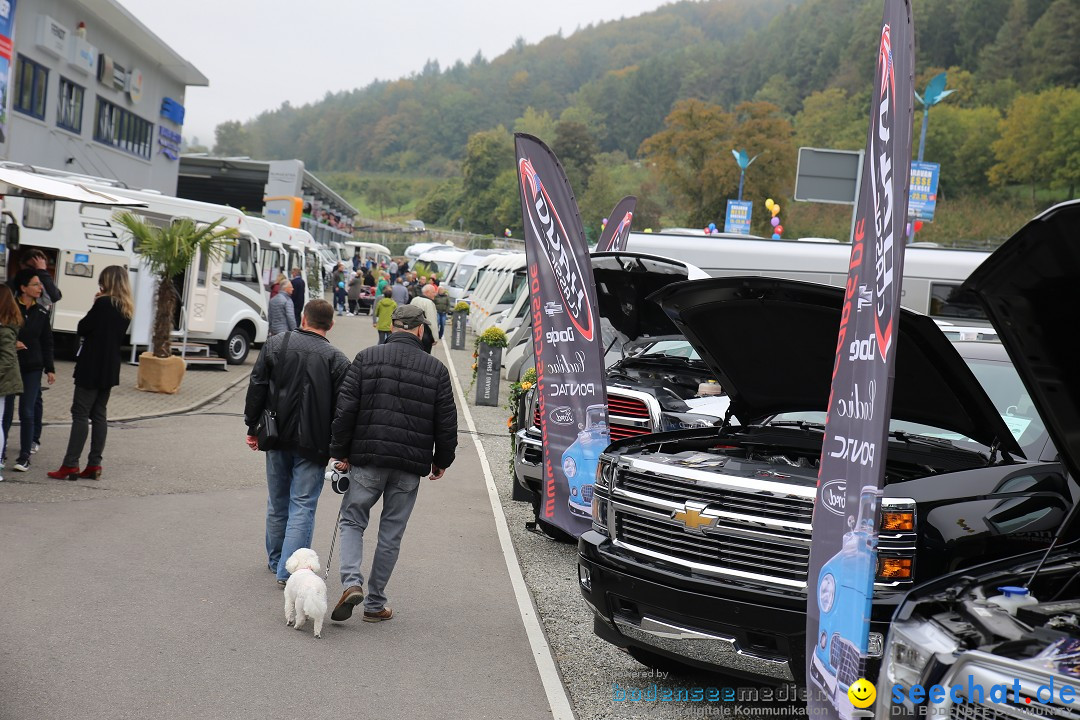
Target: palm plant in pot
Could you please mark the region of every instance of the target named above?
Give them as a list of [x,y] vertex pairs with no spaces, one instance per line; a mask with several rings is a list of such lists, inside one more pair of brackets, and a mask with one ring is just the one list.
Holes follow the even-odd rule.
[[221,227],[224,218],[207,225],[187,219],[176,220],[162,228],[129,211],[116,214],[115,219],[132,234],[135,252],[141,257],[145,267],[158,281],[156,292],[150,351],[140,354],[137,389],[154,392],[173,393],[178,392],[186,365],[183,359],[172,355],[171,342],[174,315],[180,296],[173,279],[189,268],[197,256],[207,257],[208,262],[223,259],[232,245],[238,229]]

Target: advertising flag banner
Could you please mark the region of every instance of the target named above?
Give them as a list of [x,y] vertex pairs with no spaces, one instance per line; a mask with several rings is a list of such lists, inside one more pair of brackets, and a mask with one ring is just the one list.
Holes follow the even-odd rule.
[[936,198],[938,190],[940,167],[939,163],[912,161],[908,211],[911,219],[932,222],[936,206]]
[[591,527],[591,506],[595,474],[599,456],[609,443],[605,373],[595,284],[587,245],[575,199],[559,161],[538,138],[520,133],[514,135],[522,206],[537,382],[537,398],[543,442],[543,479],[539,518],[577,537]]
[[599,251],[622,251],[626,249],[637,200],[636,196],[628,196],[620,200],[608,217],[608,221],[595,248]]
[[878,514],[884,476],[893,384],[910,170],[914,58],[911,0],[887,0],[880,32],[870,122],[845,295],[841,315],[813,518],[813,533],[807,580],[806,674],[810,715],[827,718],[873,717],[873,688],[862,681],[868,651],[870,610],[875,579]]
[[13,43],[16,4],[16,0],[0,0],[0,159],[6,159],[9,130],[9,101],[12,94],[11,83],[12,79]]
[[728,200],[725,220],[724,233],[745,234],[750,235],[750,225],[752,214],[752,201],[744,201]]

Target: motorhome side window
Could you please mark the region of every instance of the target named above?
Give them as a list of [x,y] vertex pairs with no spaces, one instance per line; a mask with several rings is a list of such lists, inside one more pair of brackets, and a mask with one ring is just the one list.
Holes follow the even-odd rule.
[[960,292],[960,284],[931,283],[929,315],[935,317],[952,318],[970,320],[987,320],[986,316],[974,294],[966,292]]
[[228,281],[244,282],[254,284],[258,283],[255,261],[250,242],[238,241],[230,250],[224,262],[222,270],[222,279]]
[[24,198],[23,227],[27,228],[47,231],[53,228],[55,212],[55,200]]

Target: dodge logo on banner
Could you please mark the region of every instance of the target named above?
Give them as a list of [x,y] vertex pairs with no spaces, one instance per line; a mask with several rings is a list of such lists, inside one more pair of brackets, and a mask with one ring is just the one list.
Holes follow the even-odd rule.
[[[887,0],[880,35],[871,116],[844,301],[838,339],[813,518],[813,536],[807,582],[807,681],[810,712],[815,717],[836,718],[873,717],[872,698],[859,696],[859,686],[848,692],[864,674],[867,652],[871,603],[876,571],[876,546],[879,500],[884,477],[890,413],[895,372],[896,331],[903,264],[911,150],[912,115],[913,37],[910,0]],[[853,397],[868,408],[865,412],[849,413],[836,410]],[[848,352],[851,347],[866,348],[866,352]]]
[[633,196],[628,196],[620,200],[608,217],[608,221],[602,232],[596,247],[597,251],[625,251],[631,229],[631,225],[636,205],[637,198]]
[[595,285],[587,246],[576,202],[558,160],[539,139],[523,134],[514,135],[521,196],[537,379],[537,390],[542,433],[544,467],[540,516],[546,521],[577,537],[590,527],[593,484],[599,456],[609,443],[604,363]]

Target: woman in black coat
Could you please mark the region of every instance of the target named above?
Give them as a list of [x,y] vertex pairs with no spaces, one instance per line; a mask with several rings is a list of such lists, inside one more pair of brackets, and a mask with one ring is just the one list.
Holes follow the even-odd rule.
[[[102,470],[101,462],[107,435],[107,405],[112,388],[120,383],[120,352],[134,308],[127,269],[121,266],[110,266],[103,270],[99,279],[99,292],[91,309],[78,323],[77,332],[81,340],[74,371],[75,390],[72,405],[72,423],[67,450],[60,470],[48,472],[50,478],[71,480],[100,478]],[[91,443],[87,466],[80,472],[79,461],[92,423]]]
[[[19,271],[13,280],[16,291],[16,300],[23,317],[23,325],[18,334],[16,346],[23,383],[23,392],[19,397],[20,441],[20,452],[13,466],[14,470],[24,472],[30,470],[30,457],[36,419],[36,409],[43,371],[51,385],[55,380],[53,349],[53,340],[49,314],[37,301],[45,291],[36,269],[27,268]],[[14,402],[5,403],[3,422],[6,438],[14,417]]]

